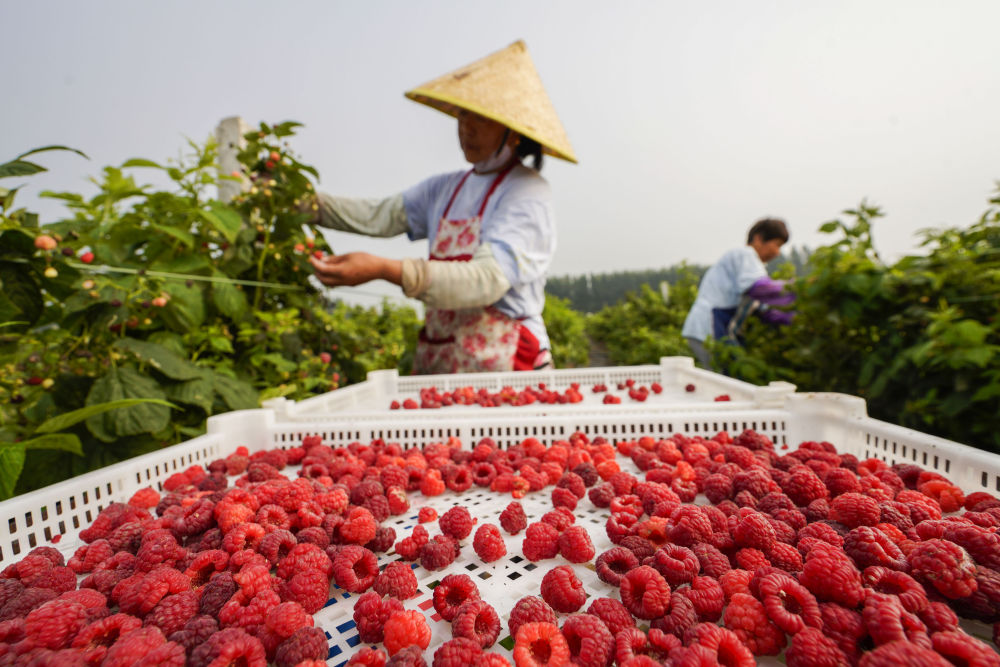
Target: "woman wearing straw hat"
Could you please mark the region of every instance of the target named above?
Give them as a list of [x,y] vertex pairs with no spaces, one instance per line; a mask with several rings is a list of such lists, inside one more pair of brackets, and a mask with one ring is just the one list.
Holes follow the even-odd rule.
[[[422,300],[427,307],[414,364],[416,374],[526,370],[551,366],[549,342],[542,316],[545,279],[555,248],[555,223],[549,185],[539,174],[543,153],[573,162],[577,160],[522,41],[406,93],[406,97],[457,117],[460,146],[472,168],[432,177],[398,195],[379,201],[318,195],[318,225],[382,238],[405,233],[412,240],[429,239],[429,259],[394,260],[360,252],[311,259],[318,279],[327,286],[356,285],[380,278],[400,285],[407,296]],[[533,156],[533,168],[521,163],[526,156]]]

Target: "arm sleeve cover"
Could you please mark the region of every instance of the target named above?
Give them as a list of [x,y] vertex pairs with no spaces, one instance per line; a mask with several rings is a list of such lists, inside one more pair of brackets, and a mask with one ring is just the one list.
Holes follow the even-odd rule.
[[455,262],[418,259],[404,259],[402,269],[402,284],[404,293],[410,297],[420,299],[429,307],[454,309],[482,307],[495,303],[512,287],[495,258],[490,244],[485,243],[479,246],[469,262]]
[[336,197],[321,193],[318,197],[320,217],[318,224],[324,227],[375,237],[391,237],[407,232],[409,228],[402,194],[380,200]]

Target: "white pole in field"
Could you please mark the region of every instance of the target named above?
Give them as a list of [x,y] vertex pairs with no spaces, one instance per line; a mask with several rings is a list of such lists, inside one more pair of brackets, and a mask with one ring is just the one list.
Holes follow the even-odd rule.
[[[239,151],[244,148],[246,143],[243,135],[251,129],[240,116],[233,116],[223,119],[216,128],[216,138],[218,146],[219,172],[221,176],[229,176],[241,166],[237,158]],[[249,180],[244,176],[243,182],[226,179],[221,179],[218,183],[218,197],[220,201],[227,203],[243,190],[249,189]]]

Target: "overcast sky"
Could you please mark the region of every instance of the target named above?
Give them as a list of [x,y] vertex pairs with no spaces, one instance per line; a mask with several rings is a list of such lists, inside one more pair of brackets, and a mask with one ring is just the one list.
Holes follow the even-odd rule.
[[[560,233],[552,275],[713,262],[724,250],[743,243],[746,229],[758,217],[777,214],[789,222],[794,246],[824,243],[817,226],[866,198],[889,213],[875,228],[876,245],[888,258],[914,251],[918,229],[971,223],[982,213],[1000,175],[1000,1],[753,2],[745,0],[678,2],[399,0],[288,2],[0,0],[5,52],[0,162],[41,144],[62,143],[81,149],[91,157],[39,155],[52,172],[29,180],[22,200],[52,221],[64,213],[55,202],[39,202],[30,195],[46,188],[90,192],[86,179],[104,167],[136,156],[159,160],[180,154],[186,137],[202,141],[224,116],[241,115],[250,122],[296,120],[305,123],[292,148],[321,171],[321,188],[338,195],[379,196],[393,194],[432,174],[464,167],[452,118],[403,98],[403,91],[524,38],[580,160],[579,166],[548,158],[543,172],[553,186]],[[342,235],[336,239],[336,251],[367,250],[399,257],[426,254],[426,245]]]

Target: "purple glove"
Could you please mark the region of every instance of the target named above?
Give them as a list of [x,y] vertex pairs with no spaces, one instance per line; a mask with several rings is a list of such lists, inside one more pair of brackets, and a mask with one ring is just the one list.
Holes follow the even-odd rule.
[[782,325],[787,325],[791,323],[795,315],[794,311],[787,311],[772,309],[760,309],[756,314],[764,321],[771,324]]
[[786,291],[786,281],[774,280],[766,276],[757,280],[746,292],[747,296],[764,304],[778,306],[792,304],[795,300],[795,296],[793,293]]

